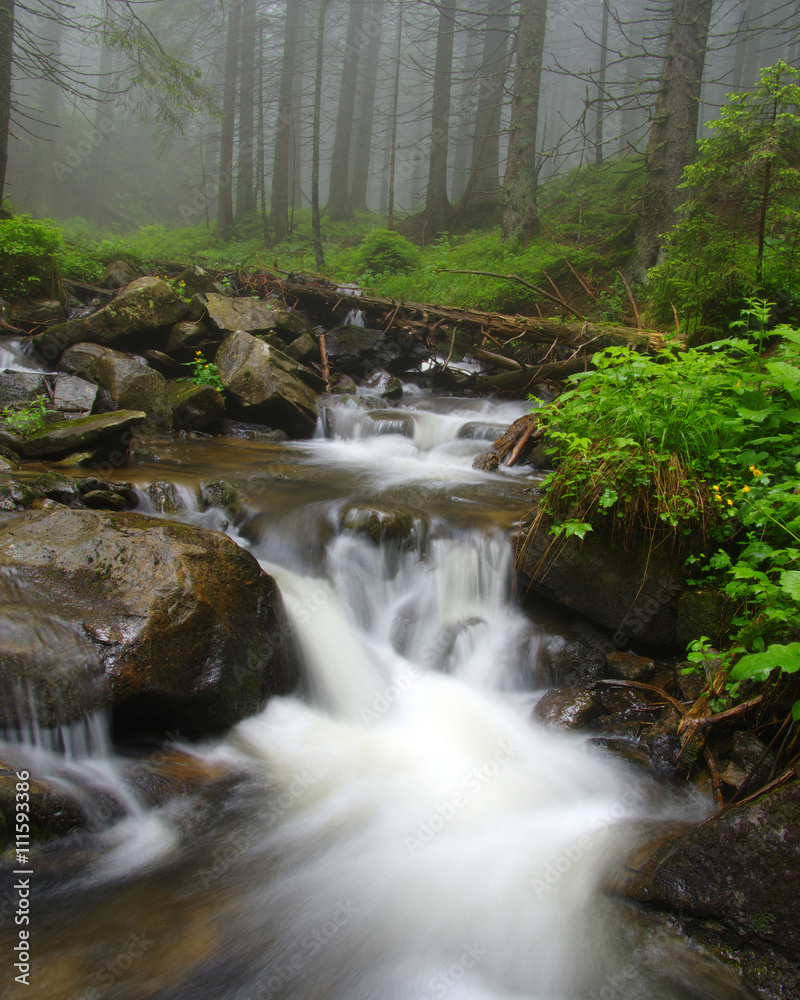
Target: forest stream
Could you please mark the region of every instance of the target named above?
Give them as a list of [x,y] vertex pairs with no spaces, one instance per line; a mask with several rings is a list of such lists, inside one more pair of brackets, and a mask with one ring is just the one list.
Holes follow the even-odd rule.
[[[678,939],[649,934],[643,917],[605,891],[644,834],[699,821],[713,809],[710,801],[687,785],[679,792],[605,754],[580,736],[557,733],[531,720],[532,707],[548,680],[539,669],[543,649],[560,640],[551,630],[552,611],[522,610],[514,586],[511,533],[533,500],[537,479],[528,467],[492,474],[472,470],[472,460],[529,405],[433,395],[407,384],[403,402],[393,408],[341,400],[324,409],[314,440],[280,444],[245,441],[154,439],[151,458],[137,457],[119,474],[141,489],[140,509],[156,514],[143,489],[156,479],[174,482],[186,508],[177,517],[231,533],[278,582],[305,677],[304,691],[270,700],[264,711],[205,743],[111,743],[108,721],[101,715],[63,729],[7,732],[0,757],[57,782],[76,796],[108,803],[112,818],[39,850],[33,858],[33,972],[29,988],[9,982],[1,996],[37,1000],[386,1000],[547,998],[672,1000],[736,995],[710,978]],[[181,745],[215,781],[156,807],[146,804],[130,776],[172,752]],[[237,481],[252,513],[235,531],[217,510],[199,512],[194,494],[198,482],[223,476]],[[388,529],[376,541],[358,527],[371,509],[405,525],[395,538]],[[0,945],[6,957],[16,936],[5,899]]]

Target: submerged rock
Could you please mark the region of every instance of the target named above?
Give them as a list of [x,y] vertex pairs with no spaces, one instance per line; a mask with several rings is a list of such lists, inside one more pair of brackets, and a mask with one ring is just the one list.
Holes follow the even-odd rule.
[[[252,556],[221,533],[136,513],[113,514],[57,507],[0,521],[0,683],[4,691],[29,690],[37,715],[46,726],[68,722],[97,707],[112,707],[116,724],[122,731],[164,731],[177,728],[191,736],[217,731],[260,709],[271,694],[289,691],[298,680],[286,651],[287,627],[277,586]],[[0,725],[15,725],[16,704],[5,696],[0,702]]]

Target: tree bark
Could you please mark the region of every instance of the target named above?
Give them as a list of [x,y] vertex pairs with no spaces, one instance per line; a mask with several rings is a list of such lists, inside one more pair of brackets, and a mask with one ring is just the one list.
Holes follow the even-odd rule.
[[233,228],[233,164],[237,83],[241,14],[241,0],[232,0],[228,16],[223,95],[223,109],[218,188],[217,231],[221,239],[227,242],[231,239]]
[[14,16],[14,0],[0,0],[0,205],[3,199],[7,162],[11,107],[11,85],[13,54]]
[[595,164],[600,167],[603,162],[604,122],[606,110],[606,86],[608,59],[608,42],[610,14],[609,9],[609,0],[603,0],[603,10],[600,47],[601,63],[597,84],[595,140]]
[[472,155],[471,174],[475,175],[474,190],[478,193],[489,193],[499,188],[500,132],[501,107],[507,66],[506,53],[508,41],[508,6],[505,0],[491,0],[485,31],[478,103],[476,113]]
[[342,73],[336,129],[333,148],[327,210],[332,221],[339,221],[352,217],[353,209],[349,199],[350,153],[355,113],[356,88],[360,58],[361,40],[364,6],[364,0],[350,0],[344,63]]
[[701,90],[713,0],[674,0],[671,28],[645,161],[645,181],[640,220],[636,234],[633,254],[628,269],[629,277],[640,283],[646,282],[647,270],[658,263],[662,255],[663,237],[675,220],[675,213],[682,199],[678,188],[685,167],[694,160],[696,153]]
[[315,79],[314,102],[312,134],[312,164],[311,187],[312,228],[316,269],[321,270],[325,266],[322,242],[319,191],[321,106],[324,42],[325,14],[328,0],[320,0],[317,29]]
[[276,242],[286,239],[289,229],[289,186],[290,157],[294,134],[293,112],[294,108],[293,87],[295,72],[300,0],[287,0],[287,4],[278,109],[278,117],[275,140],[271,197],[271,221]]
[[241,51],[241,82],[239,100],[239,131],[236,215],[237,220],[256,211],[254,165],[255,134],[254,121],[255,89],[255,64],[257,33],[256,0],[243,0]]
[[453,4],[442,3],[439,8],[433,90],[431,146],[425,207],[425,214],[430,232],[435,233],[447,229],[452,213],[452,208],[447,195],[447,169],[449,129],[456,8]]
[[537,231],[539,224],[536,191],[538,182],[537,129],[544,39],[546,27],[547,0],[522,0],[517,40],[517,62],[510,128],[508,161],[504,185],[505,201],[502,220],[502,237],[507,241],[516,239],[529,240]]
[[394,208],[395,190],[399,100],[403,29],[403,9],[400,5],[398,13],[398,21],[395,63],[392,124],[389,145],[389,176],[387,194],[387,226],[391,230],[394,224]]
[[362,93],[350,201],[354,210],[367,210],[367,201],[372,143],[372,137],[379,57],[381,44],[382,8],[381,3],[373,3],[364,28],[367,39],[362,78]]

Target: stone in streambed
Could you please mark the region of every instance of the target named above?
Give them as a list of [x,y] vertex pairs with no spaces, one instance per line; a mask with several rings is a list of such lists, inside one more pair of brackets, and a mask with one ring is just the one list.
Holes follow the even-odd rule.
[[219,391],[211,385],[198,385],[190,379],[178,379],[168,383],[167,387],[169,404],[172,412],[173,427],[177,430],[194,431],[204,430],[225,415],[225,401]]
[[534,710],[534,717],[547,726],[558,729],[569,730],[585,728],[598,718],[602,709],[599,695],[593,689],[577,688],[554,688],[546,692],[539,701]]
[[115,409],[134,409],[143,410],[147,416],[141,429],[145,434],[172,429],[172,414],[169,403],[166,378],[147,365],[141,357],[117,351],[96,344],[80,344],[66,351],[61,359],[60,367],[100,386],[105,390]]
[[316,426],[317,412],[317,392],[324,388],[320,378],[275,348],[241,330],[229,336],[220,346],[215,357],[221,380],[229,396],[230,405],[246,420],[261,421],[300,437],[309,437]]
[[[286,648],[287,629],[278,588],[250,554],[219,532],[135,513],[106,513],[57,507],[0,521],[0,684],[5,692],[20,684],[46,725],[66,723],[97,707],[111,708],[120,732],[164,732],[171,729],[194,735],[218,731],[259,710],[271,694],[290,691],[298,680]],[[0,725],[15,725],[16,702],[0,698]],[[8,622],[16,622],[14,656],[3,646],[9,633]],[[27,622],[37,640],[26,639],[19,630]]]
[[123,457],[126,435],[130,441],[131,429],[147,422],[147,416],[144,412],[131,410],[120,410],[112,413],[97,414],[48,426],[32,434],[21,443],[21,452],[26,458],[60,457],[118,443]]

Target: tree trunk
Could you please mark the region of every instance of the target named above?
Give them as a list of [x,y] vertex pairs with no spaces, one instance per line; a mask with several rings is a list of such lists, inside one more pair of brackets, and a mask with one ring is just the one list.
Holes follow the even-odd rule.
[[606,109],[606,86],[608,59],[609,9],[609,0],[603,0],[603,10],[600,47],[601,62],[600,71],[597,83],[595,145],[595,164],[600,167],[603,162],[604,124]]
[[336,129],[333,148],[327,211],[332,221],[343,220],[352,217],[353,209],[349,199],[349,163],[355,111],[356,86],[359,66],[364,5],[364,0],[350,0],[344,63],[342,73]]
[[[35,212],[37,216],[53,217],[58,213],[60,200],[56,183],[57,178],[51,162],[54,157],[42,155],[41,147],[34,143],[30,175],[33,180],[33,189]],[[40,82],[38,106],[42,126],[45,130],[41,138],[49,140],[48,145],[51,150],[57,148],[58,128],[61,115],[61,91],[56,81],[49,76],[43,76]],[[47,56],[52,65],[57,65],[61,59],[62,23],[41,17],[42,50]],[[97,130],[105,115],[105,108],[98,105],[94,125]],[[101,131],[102,139],[97,155],[104,158],[108,137]],[[101,159],[101,169],[104,164]]]
[[319,192],[320,149],[321,109],[325,16],[327,0],[321,0],[318,14],[313,121],[311,195],[313,241],[316,267],[320,271],[325,265],[322,243]]
[[271,220],[276,242],[286,239],[289,229],[289,184],[290,156],[294,135],[293,112],[294,108],[293,87],[297,49],[298,22],[301,5],[300,0],[287,0],[285,28],[274,157],[271,198]]
[[403,9],[400,5],[398,16],[393,103],[391,134],[389,141],[389,176],[387,194],[387,225],[389,229],[393,229],[394,219],[394,212],[398,118],[400,79],[403,30]]
[[373,3],[365,25],[364,33],[367,37],[363,70],[361,103],[350,200],[353,208],[359,210],[367,210],[367,199],[372,143],[372,135],[381,38],[382,18],[382,7],[380,3]]
[[475,175],[474,190],[479,193],[489,193],[499,188],[500,132],[501,107],[507,67],[506,52],[508,41],[508,6],[505,0],[492,0],[485,30],[482,62],[480,74],[480,86],[473,141],[471,173]]
[[637,229],[632,257],[628,270],[634,281],[645,283],[648,269],[659,262],[663,244],[662,237],[670,228],[675,220],[675,213],[682,199],[678,188],[685,167],[695,159],[701,90],[713,0],[674,0],[671,28],[645,161],[645,184],[642,202],[642,216]]
[[255,62],[257,33],[256,0],[243,0],[241,51],[241,83],[239,101],[239,132],[236,213],[237,220],[256,211],[254,172],[254,149]]
[[11,106],[11,84],[13,53],[14,15],[14,0],[0,0],[0,205],[3,197],[7,162]]
[[456,7],[452,4],[442,3],[439,8],[433,90],[431,146],[425,207],[425,214],[430,232],[434,233],[446,230],[453,212],[447,194],[447,176],[448,142]]
[[539,224],[536,193],[538,178],[537,137],[540,88],[548,0],[522,0],[520,20],[517,37],[517,58],[510,130],[508,160],[504,185],[505,200],[502,222],[502,235],[504,240],[522,239],[527,241],[537,230]]
[[239,41],[240,37],[241,5],[240,0],[232,0],[228,15],[223,96],[223,109],[218,190],[217,229],[219,237],[226,242],[230,240],[233,229],[233,202],[232,198],[233,178],[233,164]]

